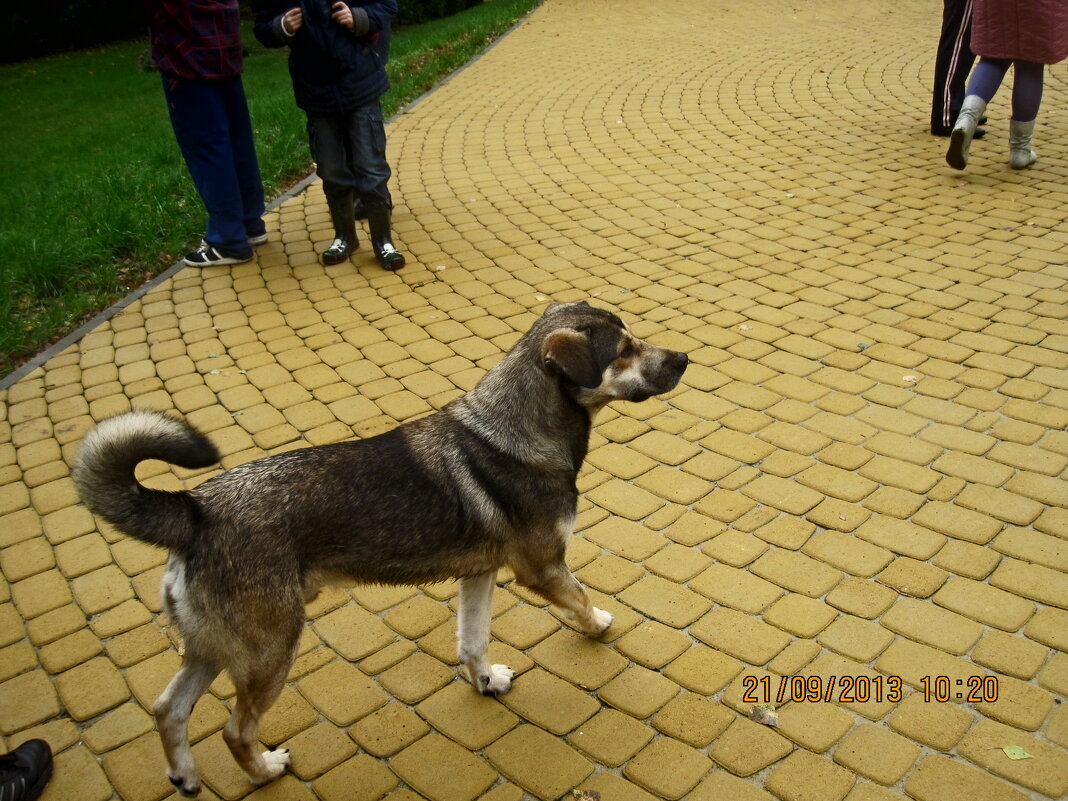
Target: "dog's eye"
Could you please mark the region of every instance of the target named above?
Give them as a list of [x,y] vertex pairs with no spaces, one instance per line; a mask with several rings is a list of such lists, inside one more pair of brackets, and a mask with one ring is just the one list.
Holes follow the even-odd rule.
[[636,351],[634,345],[630,342],[626,342],[620,352],[620,358],[627,359],[631,358],[635,355]]

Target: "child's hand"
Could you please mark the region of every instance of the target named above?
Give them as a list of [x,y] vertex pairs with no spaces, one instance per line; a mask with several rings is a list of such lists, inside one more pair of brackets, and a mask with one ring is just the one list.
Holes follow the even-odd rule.
[[331,18],[351,31],[354,26],[354,22],[351,10],[347,3],[342,0],[337,1],[331,7],[333,11]]
[[302,9],[298,6],[286,12],[283,18],[283,25],[286,32],[290,35],[295,34],[298,29],[302,27],[303,21]]

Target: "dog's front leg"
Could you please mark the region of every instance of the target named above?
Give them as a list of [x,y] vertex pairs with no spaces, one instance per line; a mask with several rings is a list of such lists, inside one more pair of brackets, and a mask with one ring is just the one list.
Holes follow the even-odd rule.
[[592,637],[600,637],[611,625],[613,617],[610,613],[593,606],[586,592],[564,563],[560,562],[539,568],[529,573],[516,573],[520,583],[542,596],[571,615],[583,632]]
[[477,690],[484,695],[498,695],[508,691],[514,672],[507,666],[489,664],[487,653],[491,622],[492,600],[496,577],[496,569],[476,576],[461,579],[459,593],[458,656],[462,672]]

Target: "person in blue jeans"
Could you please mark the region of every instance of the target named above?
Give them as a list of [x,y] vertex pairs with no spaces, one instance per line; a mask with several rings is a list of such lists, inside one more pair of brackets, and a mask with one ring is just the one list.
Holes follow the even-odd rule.
[[266,241],[264,192],[253,139],[253,133],[241,77],[243,69],[238,0],[155,0],[147,4],[152,61],[161,74],[173,132],[189,171],[209,216],[201,247],[185,256],[184,263],[193,266],[226,265],[252,260],[252,246]]
[[255,35],[266,47],[289,47],[289,67],[296,103],[306,114],[310,148],[325,193],[334,229],[334,239],[321,256],[322,263],[330,266],[345,261],[358,246],[355,224],[355,209],[357,200],[366,216],[375,257],[386,270],[397,270],[405,264],[405,258],[393,245],[391,231],[392,200],[387,185],[391,172],[385,153],[386,136],[379,98],[390,88],[386,69],[392,20],[397,14],[396,0],[345,3],[341,0],[262,0],[257,5]]

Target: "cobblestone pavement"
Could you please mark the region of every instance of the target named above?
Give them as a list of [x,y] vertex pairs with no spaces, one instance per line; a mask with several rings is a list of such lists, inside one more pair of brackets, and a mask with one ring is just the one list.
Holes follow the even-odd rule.
[[[583,787],[610,801],[647,799],[829,801],[1057,799],[1068,790],[1068,321],[1068,95],[1063,64],[1050,72],[1031,171],[1007,168],[1008,90],[991,103],[989,130],[963,174],[943,165],[944,142],[925,133],[938,4],[913,0],[785,2],[549,0],[495,49],[389,125],[399,243],[411,262],[400,274],[384,274],[364,248],[352,262],[323,269],[316,256],[331,236],[318,183],[269,215],[270,241],[247,266],[183,270],[7,390],[0,432],[0,747],[43,735],[58,754],[47,799],[154,801],[171,795],[149,707],[181,659],[157,610],[163,554],[98,524],[76,500],[68,465],[92,422],[133,405],[175,411],[211,433],[231,466],[277,450],[371,434],[433,410],[473,385],[551,300],[585,300],[620,311],[641,337],[688,352],[693,366],[668,398],[608,408],[596,423],[570,564],[616,621],[603,643],[584,639],[503,575],[495,597],[493,658],[519,671],[513,691],[497,700],[477,697],[455,674],[454,587],[333,589],[314,603],[291,680],[263,726],[263,743],[292,749],[293,774],[255,792],[230,758],[221,736],[233,686],[220,678],[195,710],[192,732],[209,799],[551,801]],[[777,728],[751,721],[752,698],[781,691]],[[143,466],[148,484],[174,488],[206,477]],[[816,690],[821,701],[785,701]]]

